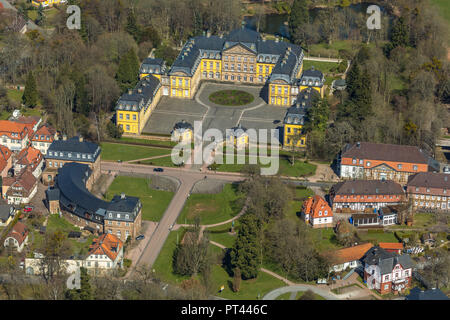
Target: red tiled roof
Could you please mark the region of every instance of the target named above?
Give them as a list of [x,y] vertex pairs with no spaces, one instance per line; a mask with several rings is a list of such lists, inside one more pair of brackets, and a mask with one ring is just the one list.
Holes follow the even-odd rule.
[[[5,135],[12,139],[22,139],[28,134],[30,129],[29,129],[27,124],[20,123],[7,120],[0,120],[0,136]],[[12,133],[16,133],[20,136],[17,137],[14,137],[13,138]]]
[[378,246],[384,249],[394,249],[403,250],[403,243],[390,243],[380,242]]
[[362,258],[368,250],[372,248],[374,246],[370,243],[366,243],[364,244],[358,245],[334,251],[335,252],[331,253],[333,262],[337,264],[354,261]]
[[28,229],[25,224],[21,223],[22,222],[17,222],[13,227],[9,233],[8,232],[8,237],[12,237],[16,239],[18,241],[19,245],[20,246],[28,235]]
[[17,162],[18,164],[26,166],[30,166],[32,171],[40,164],[43,159],[43,157],[40,151],[30,146],[30,147],[22,149],[18,155],[16,156]]
[[[315,195],[304,202],[303,208],[303,212],[306,214],[310,214],[311,218],[328,217],[334,216],[331,209],[327,202],[321,197],[317,195]],[[323,213],[319,216],[319,212]],[[325,216],[325,211],[327,211],[327,213]]]
[[[53,142],[55,134],[56,133],[54,129],[45,125],[37,129],[37,130],[33,135],[31,140],[33,141],[42,142]],[[44,136],[43,139],[41,139],[41,136]],[[48,140],[45,138],[49,137],[49,139]],[[36,137],[37,135],[37,139]]]
[[8,162],[8,161],[12,154],[11,149],[10,151],[7,147],[0,145],[0,172],[4,170]]
[[113,261],[115,261],[119,252],[123,246],[122,241],[116,236],[112,234],[106,233],[98,238],[94,239],[89,251],[88,256],[93,254],[98,255],[106,255]]

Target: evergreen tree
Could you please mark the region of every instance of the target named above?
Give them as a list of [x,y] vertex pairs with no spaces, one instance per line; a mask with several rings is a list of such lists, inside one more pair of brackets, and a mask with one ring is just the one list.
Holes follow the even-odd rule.
[[75,111],[84,115],[88,117],[90,109],[89,106],[89,101],[88,94],[86,88],[86,81],[85,76],[77,72],[73,72],[75,73],[72,73],[72,80],[73,80],[75,84],[74,107]]
[[28,75],[25,86],[25,89],[22,98],[23,104],[27,107],[35,107],[37,104],[38,96],[36,82],[32,72],[31,71]]
[[135,11],[131,9],[129,10],[128,11],[126,28],[125,29],[129,34],[133,36],[133,37],[137,42],[141,42],[139,41],[140,35],[140,29],[137,23],[136,18],[134,12]]
[[123,92],[128,89],[132,88],[136,85],[138,81],[139,65],[139,61],[134,50],[130,49],[127,53],[122,56],[119,62],[118,70],[116,75],[116,79],[119,85]]
[[325,131],[329,119],[330,111],[328,101],[326,97],[322,99],[318,99],[314,102],[312,106],[307,112],[305,129],[308,131],[312,131],[314,129],[321,131]]
[[409,43],[409,29],[404,18],[400,17],[395,23],[392,30],[391,37],[391,41],[394,48],[400,46],[407,46]]
[[41,2],[38,8],[37,17],[37,18],[35,22],[38,25],[43,25],[45,21],[45,16],[43,12],[43,7]]
[[68,289],[65,294],[66,295],[66,299],[71,300],[92,300],[93,298],[92,288],[90,282],[90,277],[88,273],[87,274],[87,269],[83,267],[80,267],[80,278],[81,288],[79,289]]
[[303,26],[309,23],[309,13],[307,4],[307,0],[294,0],[293,5],[292,3],[291,11],[288,22],[291,38],[295,39],[298,44],[304,44],[305,38],[305,34],[301,31],[304,29]]
[[251,213],[249,213],[240,218],[240,226],[237,238],[233,247],[230,253],[231,263],[233,268],[240,268],[243,280],[257,277],[261,261],[261,250],[260,227],[259,222],[255,215]]
[[154,48],[158,48],[161,43],[161,39],[156,29],[155,30],[152,26],[148,26],[141,32],[140,37],[140,42],[151,41],[152,44]]

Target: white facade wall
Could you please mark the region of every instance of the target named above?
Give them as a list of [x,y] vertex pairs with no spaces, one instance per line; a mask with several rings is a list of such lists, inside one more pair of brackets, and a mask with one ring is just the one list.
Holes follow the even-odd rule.
[[28,141],[28,136],[24,136],[26,137],[22,139],[10,139],[8,136],[4,135],[0,137],[0,144],[7,147],[12,151],[19,151],[25,148],[29,140]]
[[314,225],[327,224],[332,223],[333,219],[332,217],[323,217],[321,218],[316,218],[312,219],[312,225]]
[[349,165],[341,165],[340,168],[340,177],[343,178],[349,178],[354,179],[358,178],[363,179],[364,177],[364,167]]
[[17,205],[24,204],[28,204],[37,192],[37,184],[36,184],[31,192],[28,197],[9,196],[8,196],[7,200],[8,204],[13,204]]
[[36,149],[37,149],[44,155],[48,154],[47,153],[47,151],[51,144],[51,142],[44,142],[32,141],[32,146]]

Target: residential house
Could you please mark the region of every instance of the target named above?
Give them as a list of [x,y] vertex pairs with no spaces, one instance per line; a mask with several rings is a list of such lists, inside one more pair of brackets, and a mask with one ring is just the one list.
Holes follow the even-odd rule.
[[84,140],[82,136],[76,136],[69,139],[64,135],[62,139],[56,138],[55,139],[50,146],[45,157],[46,162],[45,164],[45,168],[42,179],[44,183],[52,185],[59,168],[62,168],[64,164],[74,162],[88,165],[92,171],[93,177],[93,181],[96,181],[100,174],[101,149],[97,144]]
[[384,180],[348,180],[350,181],[340,182],[332,186],[330,190],[330,199],[332,206],[333,212],[363,212],[365,211],[372,212],[388,205],[398,205],[404,203],[406,200],[402,186],[394,181]]
[[190,143],[193,139],[193,129],[192,125],[184,120],[181,121],[176,123],[172,132],[172,141]]
[[333,213],[330,207],[326,201],[321,197],[315,194],[315,196],[308,198],[303,204],[301,215],[305,222],[311,224],[313,228],[333,227]]
[[[89,248],[89,252],[85,256],[73,257],[63,260],[62,267],[69,275],[79,270],[80,266],[87,269],[88,273],[95,274],[111,271],[122,267],[124,254],[123,249],[123,243],[119,238],[112,234],[104,234],[98,238],[94,238],[92,243]],[[43,266],[40,262],[45,257],[41,254],[35,254],[35,258],[25,258],[25,269],[27,274],[34,275],[41,274]]]
[[0,203],[0,227],[6,227],[12,221],[14,214],[14,207],[8,204],[2,203]]
[[49,148],[51,144],[52,144],[56,137],[56,131],[52,128],[46,125],[42,126],[36,130],[32,137],[31,142],[33,147],[37,149],[44,155],[46,155]]
[[23,149],[15,156],[14,165],[14,171],[19,172],[26,168],[38,179],[40,177],[44,163],[44,159],[42,154],[39,150],[30,146]]
[[4,247],[6,248],[11,247],[17,249],[18,252],[22,252],[23,248],[27,244],[28,240],[28,236],[29,232],[27,226],[21,222],[17,222],[13,227],[6,237],[4,241]]
[[448,174],[442,173],[423,172],[410,176],[407,185],[407,193],[412,203],[413,209],[418,210],[447,211],[446,212],[450,211],[450,178]]
[[7,199],[8,204],[16,204],[16,205],[29,203],[36,193],[37,191],[37,183],[38,181],[31,171],[26,168],[21,171],[13,177],[9,177],[3,178],[2,185],[2,194],[5,199]]
[[8,119],[14,122],[23,124],[27,126],[29,130],[30,134],[29,138],[31,141],[32,135],[32,133],[34,133],[42,122],[42,118],[39,116],[23,116],[19,113],[16,115],[12,114],[14,115]]
[[436,169],[436,162],[431,158],[422,150],[414,146],[387,144],[364,142],[358,142],[353,145],[346,145],[340,157],[340,162],[339,174],[341,178],[356,179],[381,180],[392,180],[401,184],[407,184],[409,176],[419,172],[425,172],[435,170],[439,171],[438,166]]
[[66,218],[72,223],[85,229],[91,228],[98,233],[109,233],[114,234],[124,242],[129,236],[133,239],[137,236],[141,228],[142,210],[142,204],[139,198],[128,196],[124,194],[114,196],[110,202],[102,200],[90,193],[93,179],[92,171],[88,165],[74,162],[68,163],[59,169],[54,189],[47,190],[47,202],[51,213],[59,213],[60,210]]
[[387,251],[388,252],[396,253],[397,254],[401,254],[404,248],[403,243],[396,242],[392,243],[385,242],[381,242],[377,245],[381,248]]
[[367,285],[369,289],[375,289],[381,294],[392,293],[396,294],[403,291],[407,288],[411,287],[413,266],[413,262],[408,254],[399,255],[385,250],[377,246],[370,249],[365,255],[362,260],[364,269],[364,281]]
[[19,151],[26,147],[29,141],[31,134],[29,127],[25,124],[7,120],[0,120],[0,145],[6,146],[8,148],[12,151]]
[[8,173],[8,172],[12,166],[12,153],[10,149],[5,146],[1,145],[0,146],[0,177],[5,178],[3,177],[7,177]]
[[365,255],[367,251],[374,246],[370,243],[365,243],[350,247],[341,249],[328,253],[331,263],[332,267],[331,271],[339,272],[343,271],[349,268],[355,268],[361,265],[360,259]]

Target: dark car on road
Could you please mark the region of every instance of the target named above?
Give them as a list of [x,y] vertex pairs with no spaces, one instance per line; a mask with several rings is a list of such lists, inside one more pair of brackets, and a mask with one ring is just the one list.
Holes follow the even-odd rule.
[[156,172],[162,172],[165,170],[162,168],[154,168],[153,171]]
[[136,240],[142,240],[146,237],[144,235],[140,235],[136,237]]

